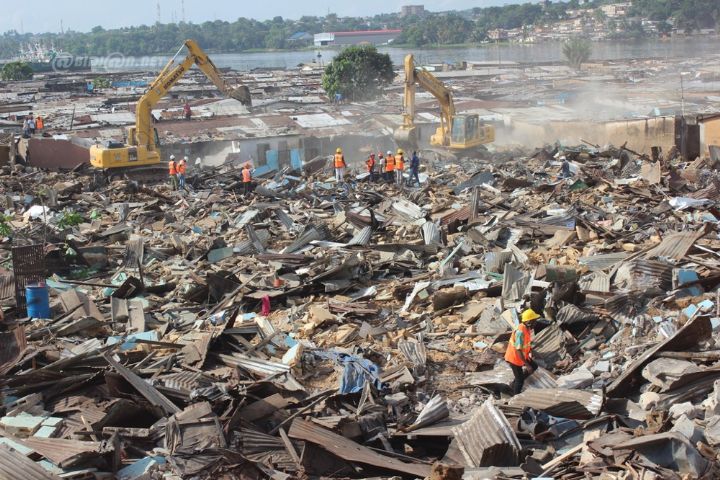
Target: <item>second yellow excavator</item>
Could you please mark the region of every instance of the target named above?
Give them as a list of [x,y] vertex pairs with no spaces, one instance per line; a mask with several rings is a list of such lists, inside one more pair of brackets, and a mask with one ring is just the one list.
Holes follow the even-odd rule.
[[414,122],[415,116],[415,96],[417,84],[431,93],[440,103],[440,125],[430,140],[431,146],[448,148],[458,152],[467,151],[495,141],[495,130],[493,126],[480,123],[478,115],[474,114],[456,114],[452,91],[448,88],[437,78],[429,72],[415,67],[413,54],[408,54],[404,61],[404,69],[405,77],[403,125],[395,131],[395,138],[399,145],[417,146],[417,130]]
[[[90,148],[90,162],[92,166],[113,172],[130,170],[137,171],[139,167],[147,167],[143,170],[152,170],[153,166],[165,168],[161,163],[161,156],[158,148],[159,142],[157,131],[154,126],[151,110],[194,64],[226,95],[239,101],[246,106],[251,106],[251,96],[247,86],[231,87],[222,77],[218,69],[194,40],[186,40],[183,45],[163,69],[138,102],[136,108],[136,124],[127,129],[127,144],[110,142],[105,145],[95,145]],[[183,61],[175,63],[183,48],[187,48],[188,53]]]

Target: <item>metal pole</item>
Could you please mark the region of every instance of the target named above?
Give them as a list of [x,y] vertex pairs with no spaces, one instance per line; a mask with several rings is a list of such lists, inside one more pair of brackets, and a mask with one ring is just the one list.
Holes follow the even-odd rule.
[[683,75],[681,72],[680,76],[681,84],[681,111],[683,118],[685,115],[684,92]]

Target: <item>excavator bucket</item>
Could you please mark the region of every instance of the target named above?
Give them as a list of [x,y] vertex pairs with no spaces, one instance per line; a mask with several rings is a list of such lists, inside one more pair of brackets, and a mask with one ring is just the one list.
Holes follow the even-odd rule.
[[248,86],[242,85],[235,88],[229,92],[229,96],[239,101],[246,106],[251,106],[252,102],[250,92]]
[[417,144],[417,127],[411,127],[401,126],[394,131],[394,139],[399,147],[407,149],[416,149],[418,145]]

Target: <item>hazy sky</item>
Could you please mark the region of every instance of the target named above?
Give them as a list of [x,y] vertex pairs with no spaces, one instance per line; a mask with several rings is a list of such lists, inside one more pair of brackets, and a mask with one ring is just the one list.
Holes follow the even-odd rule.
[[[87,31],[97,25],[110,28],[154,23],[157,19],[157,0],[0,0],[0,33],[13,29],[26,32],[59,32],[61,20],[65,30]],[[398,11],[403,4],[424,4],[428,10],[438,11],[515,3],[521,3],[520,0],[436,0],[432,2],[392,0],[268,0],[264,1],[232,0],[184,0],[185,19],[194,23],[217,19],[233,21],[240,17],[267,19],[276,16],[293,19],[306,15],[322,16],[330,12],[343,16],[361,16]],[[161,21],[165,23],[182,20],[182,0],[160,0]]]

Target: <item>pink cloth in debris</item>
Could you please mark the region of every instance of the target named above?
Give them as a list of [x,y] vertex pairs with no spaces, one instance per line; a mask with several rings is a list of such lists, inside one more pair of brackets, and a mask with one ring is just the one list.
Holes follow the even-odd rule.
[[270,299],[268,295],[266,295],[262,297],[262,304],[261,315],[264,316],[268,316],[271,312],[271,308]]

